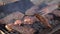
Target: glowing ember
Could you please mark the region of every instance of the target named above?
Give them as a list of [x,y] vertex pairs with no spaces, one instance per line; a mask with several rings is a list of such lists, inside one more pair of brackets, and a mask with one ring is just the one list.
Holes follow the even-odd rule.
[[29,16],[26,16],[24,19],[24,24],[31,24],[35,22],[34,18]]
[[19,25],[23,22],[21,20],[17,20],[13,23],[16,25]]

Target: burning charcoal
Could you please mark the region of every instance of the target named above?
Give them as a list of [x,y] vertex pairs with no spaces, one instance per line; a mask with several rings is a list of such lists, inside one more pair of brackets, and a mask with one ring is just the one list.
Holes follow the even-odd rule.
[[36,31],[32,28],[24,26],[26,27],[24,27],[16,25],[14,25],[10,24],[12,25],[7,25],[8,28],[13,29],[23,34],[32,34]]
[[20,20],[16,20],[14,23],[14,25],[21,25],[22,23],[22,21]]
[[0,30],[0,34],[6,34],[1,30]]
[[36,20],[34,16],[33,17],[31,16],[25,16],[24,19],[24,24],[33,24]]
[[9,24],[5,26],[6,29],[11,32],[12,31],[14,30],[11,28],[13,24]]
[[5,26],[7,30],[11,32],[12,31],[16,30],[21,33],[24,34],[33,34],[34,33],[34,29],[26,26],[23,26],[25,27],[18,25],[22,22],[20,20],[16,20],[14,24],[12,23],[13,24],[8,24]]
[[13,23],[8,24],[5,26],[7,30],[12,31],[14,30],[11,28],[12,26],[21,25],[22,23],[22,21],[21,20],[17,20]]

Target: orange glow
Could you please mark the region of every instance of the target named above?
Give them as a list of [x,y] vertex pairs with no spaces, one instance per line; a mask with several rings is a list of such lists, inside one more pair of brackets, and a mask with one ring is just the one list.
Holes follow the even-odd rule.
[[35,22],[33,21],[35,21],[33,17],[26,16],[24,19],[24,24],[31,24]]
[[16,25],[21,24],[23,22],[21,20],[17,20],[13,23]]

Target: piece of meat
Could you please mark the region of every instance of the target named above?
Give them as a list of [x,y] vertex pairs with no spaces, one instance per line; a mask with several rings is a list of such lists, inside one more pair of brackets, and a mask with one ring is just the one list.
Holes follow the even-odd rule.
[[20,20],[16,20],[14,23],[14,25],[21,25],[22,23],[22,21]]
[[36,18],[38,18],[42,23],[44,25],[49,28],[51,28],[51,26],[46,18],[38,14],[35,14]]
[[24,24],[33,24],[36,20],[37,19],[33,16],[34,17],[30,16],[25,16],[24,19]]

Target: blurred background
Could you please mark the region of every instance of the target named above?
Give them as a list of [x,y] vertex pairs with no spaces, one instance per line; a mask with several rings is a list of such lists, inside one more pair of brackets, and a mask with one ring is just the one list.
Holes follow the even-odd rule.
[[[13,23],[15,19],[16,20],[16,19],[22,19],[23,20],[24,16],[28,15],[28,16],[34,16],[35,13],[38,14],[42,15],[43,17],[46,17],[46,19],[48,19],[49,23],[52,27],[51,29],[45,29],[45,26],[41,24],[37,23],[37,25],[34,25],[34,27],[37,29],[37,28],[40,28],[39,31],[37,30],[36,32],[34,32],[34,34],[60,34],[60,0],[0,0],[0,20],[3,20],[3,22],[0,22],[0,24],[1,26],[0,26],[0,30],[6,33],[5,34],[7,33],[8,34],[9,33],[9,34],[13,34],[14,33],[14,34],[21,34],[21,33],[19,33],[19,32],[22,32],[20,31],[18,32],[18,31],[15,32],[15,33],[13,32],[13,33],[12,32],[8,32],[7,29],[5,28],[5,25],[10,24],[10,23]],[[31,33],[30,31],[28,34]],[[47,9],[49,9],[47,10]],[[40,26],[42,26],[40,27]],[[17,29],[17,30],[19,30]],[[38,26],[37,25],[38,25]],[[18,27],[17,27],[18,28]],[[22,29],[22,28],[21,28]],[[23,29],[24,30],[24,29]],[[28,30],[27,30],[28,31]],[[35,31],[35,30],[34,30]],[[50,30],[50,31],[49,30]],[[23,33],[24,34],[24,33]]]

